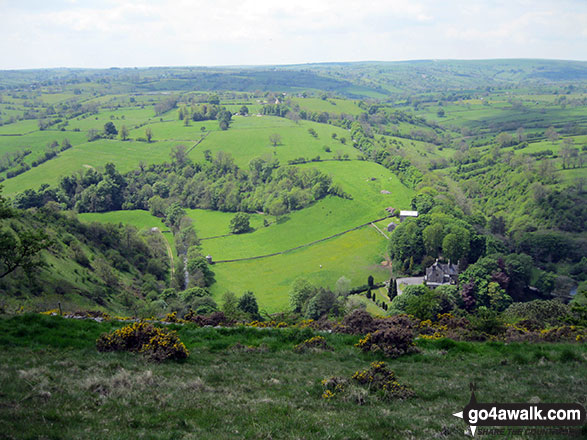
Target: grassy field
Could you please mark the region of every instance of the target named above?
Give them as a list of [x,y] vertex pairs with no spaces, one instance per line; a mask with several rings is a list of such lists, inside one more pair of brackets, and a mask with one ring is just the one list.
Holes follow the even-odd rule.
[[[94,340],[101,334],[123,324],[67,320],[58,317],[26,316],[0,319],[0,389],[3,395],[0,410],[0,431],[6,439],[61,438],[236,439],[240,438],[309,439],[445,439],[464,438],[465,423],[451,415],[463,408],[470,398],[469,383],[476,382],[478,400],[482,402],[573,402],[583,397],[580,385],[587,380],[587,373],[584,367],[585,346],[570,344],[455,343],[447,340],[419,343],[420,353],[386,361],[401,383],[411,387],[416,395],[411,399],[387,402],[365,395],[365,404],[358,405],[355,399],[323,398],[321,380],[334,376],[350,377],[354,372],[365,369],[378,357],[360,352],[353,346],[359,336],[332,334],[323,335],[334,351],[294,353],[292,346],[314,335],[310,330],[237,328],[224,329],[176,327],[191,354],[185,363],[151,363],[136,355],[120,353],[97,353]],[[253,347],[248,350],[233,348],[236,343]],[[504,437],[484,436],[490,440]],[[512,439],[538,438],[519,436]]]
[[[401,209],[407,209],[414,192],[403,186],[393,174],[378,164],[360,161],[333,161],[301,165],[305,167],[317,167],[342,185],[344,191],[352,196],[352,200],[330,196],[302,210],[293,212],[275,221],[275,217],[256,214],[250,215],[253,232],[202,240],[202,252],[212,256],[215,261],[252,257],[280,252],[326,238],[386,215],[385,207],[392,206]],[[387,240],[373,228],[366,227],[338,237],[282,255],[257,260],[218,264],[213,266],[217,281],[212,286],[212,292],[218,301],[227,289],[239,294],[250,289],[255,293],[261,307],[271,312],[279,311],[288,305],[288,291],[294,280],[302,275],[318,285],[333,287],[341,275],[349,278],[353,286],[365,284],[369,275],[373,275],[377,282],[390,278],[389,270],[380,266],[386,252]],[[204,238],[228,234],[230,221],[235,214],[196,209],[185,211],[194,221],[194,225],[199,237]],[[119,211],[100,214],[81,214],[82,220],[132,224],[141,229],[156,226],[167,231],[161,220],[144,211]],[[171,233],[164,233],[165,238],[173,245]],[[262,226],[265,218],[272,224],[267,227]],[[392,194],[382,194],[381,190],[389,190]],[[384,221],[378,226],[383,227],[389,222]]]
[[317,98],[293,98],[292,103],[299,105],[301,109],[312,112],[327,112],[329,113],[357,115],[364,111],[358,106],[356,101],[337,99],[327,99],[325,100]]
[[[261,221],[261,216],[253,216],[254,232],[202,241],[203,252],[217,260],[245,258],[279,252],[324,238],[386,215],[384,208],[391,206],[401,209],[408,208],[413,192],[402,185],[392,173],[379,165],[368,162],[324,162],[317,164],[307,164],[302,166],[317,166],[321,170],[333,176],[334,181],[340,182],[346,192],[352,195],[352,200],[329,197],[303,210],[290,213],[284,219],[268,227],[257,226]],[[282,255],[257,260],[218,264],[213,267],[217,281],[211,288],[217,298],[228,289],[240,293],[250,289],[256,294],[261,306],[270,311],[276,311],[287,305],[289,288],[297,277],[302,276],[319,285],[334,287],[336,280],[342,276],[349,278],[353,286],[365,284],[367,277],[372,274],[378,282],[389,278],[389,271],[379,265],[386,251],[387,240],[372,228],[366,227],[342,236]],[[204,214],[200,221],[191,213],[200,237],[208,236],[198,229],[202,224],[206,231],[216,234],[225,231],[230,214],[195,212]],[[382,189],[390,190],[392,194],[381,194]]]
[[30,163],[38,154],[44,151],[53,141],[57,141],[61,146],[61,142],[67,138],[73,146],[87,141],[86,133],[76,132],[65,132],[53,130],[48,130],[44,131],[36,131],[32,133],[20,136],[0,136],[0,154],[12,153],[24,149],[29,149],[33,152],[24,161]]
[[[319,156],[323,159],[332,159],[337,153],[348,154],[350,158],[354,158],[358,155],[358,151],[348,144],[344,145],[330,137],[332,133],[336,133],[338,137],[346,137],[349,142],[349,132],[340,128],[301,120],[298,125],[289,119],[267,116],[253,116],[243,117],[235,116],[229,131],[214,131],[189,155],[193,160],[198,161],[203,160],[203,150],[210,150],[214,155],[219,151],[230,153],[238,166],[248,169],[248,163],[252,158],[269,155],[278,159],[283,166],[289,160],[301,157],[309,159]],[[274,133],[279,134],[282,141],[274,148],[269,140],[269,136]],[[319,134],[316,139],[307,132],[308,128],[312,128]],[[325,151],[324,146],[330,147],[330,152]]]
[[171,149],[177,142],[167,141],[148,143],[144,142],[112,140],[99,140],[83,143],[63,152],[56,158],[46,162],[22,174],[3,182],[5,194],[11,195],[28,188],[37,188],[43,183],[56,186],[62,176],[69,175],[90,167],[101,167],[110,162],[114,163],[120,172],[126,172],[138,167],[139,163],[143,162],[147,165],[153,163],[159,163],[169,159]]
[[[235,215],[235,213],[224,212],[200,209],[187,209],[185,213],[194,221],[194,225],[197,231],[199,238],[206,238],[229,234],[230,232],[230,222]],[[273,223],[274,217],[255,214],[250,214],[250,225],[255,231],[263,227],[263,220],[266,218]]]
[[[377,283],[390,277],[389,270],[381,266],[388,241],[369,226],[332,239],[281,255],[256,260],[216,264],[212,268],[215,273],[216,283],[212,285],[212,292],[218,301],[228,289],[239,295],[249,290],[255,293],[261,309],[271,312],[276,312],[288,307],[289,301],[288,292],[295,279],[302,277],[319,286],[334,288],[336,282],[342,275],[351,280],[351,286],[366,284],[368,276],[372,275]],[[203,248],[206,250],[206,241]]]

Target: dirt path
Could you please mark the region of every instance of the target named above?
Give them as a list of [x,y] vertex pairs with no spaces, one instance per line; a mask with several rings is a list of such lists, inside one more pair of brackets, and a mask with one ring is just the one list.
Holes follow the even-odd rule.
[[160,228],[156,227],[157,230],[161,236],[165,244],[168,256],[170,261],[171,273],[171,279],[173,279],[175,272],[175,268],[172,249],[168,241],[167,241]]
[[373,227],[388,240],[390,239],[389,236],[387,236],[378,226],[373,223],[371,223],[372,228]]

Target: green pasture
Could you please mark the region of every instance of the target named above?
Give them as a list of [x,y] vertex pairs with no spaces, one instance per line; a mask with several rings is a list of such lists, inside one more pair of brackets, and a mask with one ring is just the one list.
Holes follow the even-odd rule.
[[208,121],[196,122],[190,121],[189,125],[185,126],[184,122],[179,120],[167,120],[163,122],[153,121],[139,128],[130,130],[129,137],[132,139],[141,138],[145,138],[145,132],[148,127],[152,130],[152,141],[165,140],[173,140],[178,142],[185,142],[188,147],[200,139],[203,134],[201,128],[204,127],[207,132],[219,130],[218,121]]
[[[414,192],[401,184],[396,176],[383,167],[375,163],[353,161],[355,162],[324,162],[317,164],[307,164],[302,167],[314,166],[333,177],[334,182],[340,183],[344,191],[352,196],[352,200],[335,197],[328,197],[302,210],[291,212],[269,227],[258,227],[254,232],[207,240],[202,243],[204,251],[216,260],[244,258],[279,252],[325,238],[387,215],[385,208],[391,206],[401,209],[407,209]],[[206,237],[198,229],[200,223],[196,220],[195,225],[200,237]],[[382,189],[390,191],[392,194],[381,194]],[[214,231],[227,230],[223,227]]]
[[24,149],[29,149],[33,152],[25,161],[31,157],[29,161],[36,157],[35,153],[44,151],[46,147],[54,141],[61,143],[66,137],[72,145],[76,145],[87,142],[87,137],[85,133],[71,132],[65,132],[54,130],[37,131],[39,130],[22,136],[0,136],[0,156],[9,153],[15,152]]
[[138,167],[139,163],[143,162],[147,165],[154,163],[159,163],[169,160],[172,147],[176,145],[176,141],[156,142],[149,143],[133,141],[107,140],[98,140],[93,142],[88,142],[76,146],[59,154],[57,158],[48,161],[22,174],[3,182],[5,194],[11,195],[29,188],[37,188],[42,184],[56,185],[62,177],[92,167],[101,167],[110,162],[114,163],[120,172],[126,172]]
[[[566,124],[578,124],[585,127],[586,123],[584,108],[578,107],[574,108],[570,106],[564,109],[549,105],[524,102],[522,108],[518,109],[506,102],[492,103],[488,106],[473,104],[450,104],[440,107],[435,105],[423,107],[424,110],[416,112],[428,119],[443,124],[474,129],[478,128],[497,133],[504,131],[515,131],[518,127],[522,127],[527,131],[538,129],[543,131],[550,126],[560,127]],[[446,112],[444,117],[438,117],[437,112],[441,107]],[[502,127],[511,127],[506,130]]]
[[79,95],[75,95],[74,93],[63,93],[59,92],[55,93],[50,93],[44,92],[38,97],[42,102],[48,104],[54,104],[73,99],[79,99]]
[[340,114],[343,113],[353,115],[358,115],[364,111],[357,105],[356,101],[341,99],[328,99],[324,100],[319,98],[291,98],[292,104],[298,104],[301,109],[312,112],[324,112]]
[[[269,116],[235,116],[228,131],[213,131],[189,156],[196,161],[203,160],[203,150],[210,150],[214,156],[219,151],[230,153],[238,166],[248,168],[248,163],[252,158],[269,155],[278,159],[283,166],[289,160],[301,157],[309,159],[319,156],[323,159],[333,158],[337,153],[348,154],[350,158],[355,158],[359,152],[350,145],[350,135],[346,130],[336,127],[304,121],[297,124],[288,119]],[[274,148],[269,140],[269,136],[275,133],[281,135],[281,142]],[[336,133],[338,137],[347,137],[347,142],[346,146],[330,137],[332,133]],[[319,134],[316,139],[307,132],[308,128],[312,128]],[[332,152],[326,153],[324,146],[329,146]]]
[[290,287],[296,278],[302,277],[319,286],[334,288],[336,282],[342,275],[351,280],[351,285],[356,286],[366,284],[368,276],[372,275],[377,283],[390,277],[389,270],[380,265],[388,242],[371,227],[365,227],[360,229],[309,247],[272,257],[262,259],[230,263],[215,264],[212,268],[215,273],[216,283],[212,285],[212,291],[216,300],[220,301],[222,294],[230,290],[239,295],[248,290],[254,292],[261,308],[269,312],[279,312],[287,307],[289,301],[288,294]]
[[[187,209],[185,213],[192,219],[199,238],[205,238],[228,234],[230,233],[230,222],[235,215],[235,213],[217,211],[200,209]],[[266,217],[269,222],[276,221],[273,217],[256,214],[250,214],[250,225],[255,231],[263,227],[263,221]]]
[[[553,142],[549,140],[545,139],[544,140],[529,143],[527,147],[523,149],[518,150],[514,150],[514,147],[508,147],[503,149],[503,151],[513,151],[517,154],[524,154],[535,153],[547,150],[552,150],[556,155],[564,145],[563,139],[558,140]],[[587,135],[583,135],[579,136],[566,136],[573,140],[573,144],[571,144],[571,148],[578,148],[580,151],[583,146],[587,145]]]
[[557,174],[564,182],[569,183],[575,183],[579,178],[586,179],[587,177],[587,168],[572,168],[570,169],[562,170],[562,169],[557,172]]
[[[19,134],[25,134],[40,130],[39,129],[38,122],[35,118],[35,120],[24,120],[15,122],[11,124],[7,124],[0,127],[0,134],[12,134],[10,135]],[[0,137],[0,143],[2,140]]]
[[[127,107],[114,110],[103,110],[95,115],[85,115],[70,120],[67,129],[72,130],[77,128],[84,132],[90,129],[95,129],[101,132],[107,122],[112,122],[119,131],[123,124],[130,130],[136,126],[144,124],[151,120],[159,120],[159,117],[156,117],[152,107],[146,106],[144,109],[139,107]],[[165,119],[169,119],[167,116]]]
[[[263,104],[258,103],[252,104],[234,104],[221,102],[221,105],[225,107],[230,111],[233,113],[237,113],[242,107],[244,105],[248,108],[249,112],[249,115],[253,116],[257,114],[262,110]],[[237,101],[241,101],[243,100],[239,100]]]

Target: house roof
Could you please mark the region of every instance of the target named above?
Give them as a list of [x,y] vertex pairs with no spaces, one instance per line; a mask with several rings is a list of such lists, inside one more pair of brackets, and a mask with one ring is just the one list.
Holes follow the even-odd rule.
[[402,211],[404,210],[400,211],[400,216],[409,217],[418,217],[418,211]]

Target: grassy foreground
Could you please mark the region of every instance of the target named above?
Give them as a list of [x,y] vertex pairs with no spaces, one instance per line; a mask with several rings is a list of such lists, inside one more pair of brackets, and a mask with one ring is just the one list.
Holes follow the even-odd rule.
[[[183,363],[151,364],[138,355],[96,352],[94,343],[99,334],[124,324],[67,320],[36,315],[0,319],[0,438],[89,438],[209,439],[378,439],[463,438],[464,424],[450,414],[461,410],[469,399],[468,382],[477,382],[479,401],[524,402],[537,398],[544,402],[572,402],[583,396],[587,378],[585,346],[566,344],[537,344],[457,343],[445,340],[421,343],[421,353],[387,361],[401,382],[413,387],[416,398],[388,403],[372,399],[364,405],[322,397],[321,379],[335,375],[349,376],[378,358],[360,352],[353,346],[359,336],[324,334],[334,351],[298,353],[291,351],[294,345],[314,335],[310,329],[196,328],[192,326],[176,327],[191,356]],[[254,348],[231,348],[237,343]]]

